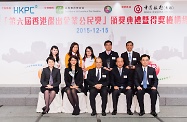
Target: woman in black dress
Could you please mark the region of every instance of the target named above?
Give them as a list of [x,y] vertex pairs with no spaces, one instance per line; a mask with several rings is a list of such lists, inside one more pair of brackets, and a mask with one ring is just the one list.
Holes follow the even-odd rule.
[[43,69],[40,82],[41,82],[42,85],[41,88],[40,87],[42,93],[44,93],[45,105],[47,105],[42,108],[43,110],[42,114],[47,114],[50,109],[49,107],[52,102],[54,99],[56,95],[57,93],[58,95],[59,90],[59,86],[61,82],[61,78],[60,69],[58,69],[54,67],[55,63],[55,59],[52,57],[48,57],[46,60],[46,61],[48,65],[48,67],[44,68]]
[[69,100],[74,109],[72,115],[79,115],[80,111],[79,105],[79,101],[77,93],[79,93],[83,91],[83,73],[82,68],[79,67],[78,58],[78,57],[73,55],[69,58],[68,63],[68,68],[65,68],[64,77],[65,82],[66,86],[65,90],[67,94]]

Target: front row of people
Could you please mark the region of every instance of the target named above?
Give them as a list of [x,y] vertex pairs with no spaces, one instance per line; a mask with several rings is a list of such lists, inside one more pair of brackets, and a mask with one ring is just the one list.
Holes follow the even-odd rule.
[[[133,93],[132,82],[134,79],[135,83],[136,93],[140,107],[140,111],[139,115],[141,116],[145,114],[144,107],[144,94],[149,92],[151,100],[151,113],[153,116],[157,116],[157,113],[155,112],[155,108],[157,97],[158,90],[157,92],[158,79],[154,68],[148,66],[150,57],[149,55],[143,54],[140,59],[142,66],[135,68],[135,75],[133,80],[129,69],[123,67],[124,63],[123,58],[117,58],[116,63],[117,67],[113,68],[109,75],[109,71],[105,70],[102,66],[102,58],[96,58],[95,62],[97,68],[89,69],[87,76],[87,81],[89,88],[90,96],[89,94],[90,103],[92,110],[91,117],[97,114],[96,108],[96,104],[95,99],[98,93],[100,93],[102,100],[102,116],[106,116],[106,111],[105,113],[107,103],[107,99],[108,93],[112,92],[113,108],[112,116],[117,114],[117,107],[119,95],[123,92],[126,96],[127,102],[127,114],[132,115],[131,108]],[[72,55],[69,59],[68,68],[65,69],[64,76],[66,87],[64,88],[70,102],[74,109],[72,115],[79,115],[80,112],[78,95],[76,94],[84,91],[83,82],[83,73],[82,68],[79,67],[78,60],[77,56]],[[56,95],[59,91],[59,85],[61,82],[60,70],[54,67],[54,57],[48,57],[47,59],[48,67],[43,69],[41,77],[41,85],[42,83],[41,90],[43,94],[44,92],[44,97],[46,106],[43,107],[43,114],[48,113],[49,107]],[[109,90],[109,84],[113,87]]]

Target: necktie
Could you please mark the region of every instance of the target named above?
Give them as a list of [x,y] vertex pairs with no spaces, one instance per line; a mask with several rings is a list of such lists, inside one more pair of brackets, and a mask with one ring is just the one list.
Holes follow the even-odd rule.
[[49,83],[51,86],[53,83],[53,81],[52,72],[50,72],[50,76]]
[[121,68],[120,67],[119,69],[120,77],[122,73]]
[[129,58],[128,56],[130,63],[132,58],[131,56],[131,53],[129,53]]
[[146,90],[147,86],[147,74],[145,69],[144,67],[144,71],[143,84],[143,88],[145,88]]
[[99,70],[98,68],[97,77],[98,82],[99,81],[100,75]]

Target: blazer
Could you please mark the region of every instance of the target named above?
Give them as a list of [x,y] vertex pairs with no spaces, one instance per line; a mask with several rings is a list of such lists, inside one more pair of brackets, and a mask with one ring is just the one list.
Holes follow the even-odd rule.
[[111,83],[112,87],[117,86],[119,87],[122,86],[125,88],[128,86],[131,86],[132,80],[130,76],[131,74],[129,70],[130,69],[124,68],[123,67],[122,72],[121,77],[119,71],[117,67],[115,67],[111,72]]
[[[116,67],[116,60],[119,56],[117,52],[111,51],[110,55],[109,53],[110,64],[110,68],[112,68]],[[103,67],[107,67],[107,58],[108,54],[107,56],[106,51],[105,51],[101,53],[99,53],[99,57],[102,59],[103,65],[102,63]]]
[[[141,65],[140,62],[140,54],[138,52],[132,51],[132,60],[131,64],[135,66],[136,67]],[[122,59],[123,57],[124,63],[124,67],[128,66],[129,65],[129,61],[127,51],[121,54]]]
[[[148,82],[150,87],[156,87],[157,89],[158,83],[158,79],[156,75],[156,72],[154,68],[148,66],[147,71],[147,76]],[[135,79],[134,78],[135,82],[135,85],[136,87],[141,86],[142,80],[143,82],[143,77],[144,75],[142,67],[137,67],[135,70],[135,77],[134,75]]]
[[[49,67],[43,68],[43,71],[42,72],[40,81],[43,87],[44,85],[44,87],[47,86],[49,84],[50,74],[51,71],[50,71]],[[59,86],[61,82],[61,78],[60,69],[58,69],[54,67],[53,66],[52,72],[53,82],[52,86],[54,87],[58,87]]]
[[[75,79],[75,83],[78,87],[79,85],[79,88],[82,88],[83,86],[83,73],[82,68],[78,67],[75,71],[75,77],[74,81]],[[72,76],[68,73],[71,73],[69,72],[73,70],[70,68],[65,68],[64,75],[64,79],[66,86],[66,87],[70,87],[72,82]]]
[[108,86],[109,84],[109,72],[106,70],[102,68],[101,69],[101,76],[99,81],[97,80],[96,73],[96,68],[92,69],[91,69],[88,71],[87,80],[89,87],[92,87],[96,85],[97,84],[102,84],[104,86]]

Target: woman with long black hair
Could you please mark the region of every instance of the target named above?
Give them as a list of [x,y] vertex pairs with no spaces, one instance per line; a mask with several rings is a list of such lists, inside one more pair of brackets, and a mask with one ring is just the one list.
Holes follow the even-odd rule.
[[79,101],[77,93],[79,93],[83,91],[83,73],[82,68],[79,67],[78,58],[78,57],[73,55],[71,56],[70,57],[68,61],[68,68],[65,68],[64,77],[65,83],[66,85],[65,90],[67,94],[69,100],[74,109],[72,115],[79,115],[80,111],[79,105]]

